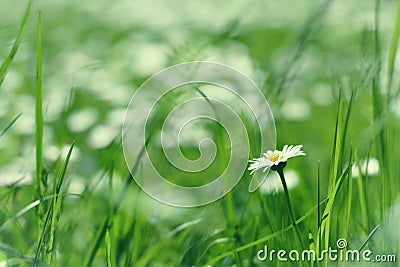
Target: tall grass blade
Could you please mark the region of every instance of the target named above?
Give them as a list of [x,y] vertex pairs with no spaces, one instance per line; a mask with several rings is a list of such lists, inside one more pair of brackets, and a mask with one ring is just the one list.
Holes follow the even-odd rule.
[[351,220],[352,210],[352,200],[353,186],[352,167],[353,161],[352,156],[353,158],[352,151],[352,147],[350,147],[350,151],[349,166],[349,171],[347,177],[348,180],[347,185],[347,191],[348,193],[346,194],[347,202],[344,207],[345,213],[344,220],[342,221],[339,216],[338,222],[344,222],[343,228],[343,232],[342,237],[343,235],[346,240],[349,240],[349,229]]
[[340,151],[342,140],[342,134],[341,136],[342,128],[342,121],[341,121],[343,105],[342,95],[342,91],[341,87],[339,87],[339,91],[338,106],[335,127],[333,145],[332,153],[331,164],[329,175],[328,191],[328,195],[332,191],[336,182],[336,178],[337,178],[340,160],[340,156],[341,152]]
[[[35,125],[36,131],[35,135],[36,145],[36,165],[35,180],[36,194],[38,199],[42,198],[43,191],[41,177],[42,179],[43,158],[43,128],[44,124],[43,117],[43,112],[42,79],[42,40],[41,19],[41,15],[40,11],[38,16],[37,37],[36,62],[36,110],[35,117],[36,121]],[[39,211],[39,216],[41,215]]]
[[[327,204],[322,215],[322,220],[318,235],[324,235],[324,246],[326,249],[329,245],[330,229],[331,231],[330,225],[331,227],[331,220],[330,220],[333,208],[333,204],[335,203],[335,199],[339,190],[341,188],[345,176],[348,175],[350,166],[348,166],[342,173],[338,178],[335,184],[333,189],[329,192],[328,193],[327,200],[328,198]],[[321,244],[317,244],[317,247],[321,249],[322,248]],[[329,264],[328,263],[328,259],[325,259],[325,265]],[[318,253],[319,255],[319,250]]]
[[94,244],[92,241],[92,244],[88,251],[88,253],[83,265],[84,266],[92,266],[94,258],[98,250],[101,246],[101,242],[103,239],[107,231],[109,220],[108,215],[102,222],[100,227],[98,230],[94,239]]
[[[330,169],[328,179],[329,177],[328,186],[328,202],[322,215],[321,224],[319,229],[318,236],[324,235],[324,241],[323,246],[317,239],[317,248],[321,250],[323,247],[327,248],[329,244],[329,240],[331,217],[331,212],[333,204],[337,191],[336,189],[338,184],[337,177],[339,172],[340,164],[341,147],[343,135],[341,134],[343,126],[342,123],[343,101],[342,98],[342,88],[339,84],[339,89],[338,106],[336,119],[334,136]],[[327,264],[327,261],[324,262]]]
[[364,232],[368,229],[369,223],[368,212],[366,198],[366,194],[364,188],[362,173],[360,162],[359,160],[357,151],[355,151],[355,163],[358,170],[357,185],[359,201],[361,215],[361,219]]
[[66,172],[74,146],[73,142],[70,147],[63,165],[60,172],[57,176],[57,180],[54,181],[53,188],[53,199],[51,209],[52,207],[52,216],[51,220],[48,247],[49,252],[47,261],[50,265],[54,258],[55,254],[55,250],[54,248],[56,231],[58,220],[59,215],[62,209],[61,206],[62,202],[59,198],[61,192],[61,188],[64,181]]
[[1,86],[4,80],[10,65],[14,58],[18,50],[22,40],[26,27],[31,8],[32,4],[32,0],[29,0],[23,17],[23,20],[20,27],[16,40],[13,45],[8,55],[0,67],[0,86]]
[[105,237],[106,253],[106,257],[107,267],[112,267],[113,265],[112,266],[111,253],[111,244],[109,231],[107,228]]
[[397,7],[397,14],[396,21],[394,25],[394,28],[391,42],[389,51],[388,66],[388,74],[387,87],[389,91],[388,95],[390,96],[394,72],[395,66],[395,61],[397,52],[398,42],[400,34],[400,3],[398,0]]
[[[42,178],[43,162],[43,129],[44,125],[43,116],[43,111],[42,104],[43,106],[42,87],[42,41],[41,18],[41,14],[39,10],[38,19],[37,31],[36,64],[36,86],[35,99],[36,103],[35,112],[35,132],[36,154],[36,164],[34,184],[35,184],[35,191],[36,199],[43,199],[44,189]],[[44,215],[44,210],[41,204],[38,208],[38,233],[42,233],[43,235],[38,234],[39,238],[38,243],[39,244],[38,249],[36,252],[34,266],[36,265],[38,261],[41,248],[43,242],[42,235],[44,238],[44,232],[50,219],[49,214],[45,221],[43,221]]]
[[[356,96],[357,91],[356,87],[353,87],[350,98],[346,113],[343,126],[342,139],[341,139],[340,158],[342,162],[344,158],[344,153],[345,149],[347,133],[348,132],[349,124],[352,112],[353,103]],[[341,167],[343,166],[338,166]]]
[[[381,2],[380,0],[376,0],[375,15],[375,64],[377,65],[375,74],[373,79],[372,88],[372,93],[373,113],[374,123],[385,117],[385,102],[383,98],[383,94],[380,89],[381,61],[381,54],[380,35],[379,28],[380,8]],[[382,170],[381,175],[381,209],[380,207],[381,220],[384,220],[386,208],[390,205],[391,192],[390,187],[391,189],[389,177],[387,172],[389,168],[385,167],[387,163],[386,130],[383,126],[378,135],[376,144],[377,154],[380,166]],[[388,120],[384,120],[385,126],[386,126]]]
[[[47,258],[47,261],[50,265],[55,252],[54,250],[55,234],[56,230],[57,218],[62,209],[61,208],[61,201],[59,201],[59,198],[66,171],[72,152],[74,146],[74,142],[70,147],[70,148],[58,177],[57,181],[53,181],[55,185],[53,190],[52,203],[47,212],[46,218],[43,225],[39,241],[36,251],[35,256],[35,261],[33,266],[37,266],[36,265],[38,261],[44,245],[47,245],[46,250],[49,254]],[[49,239],[47,243],[45,240],[48,233]],[[49,234],[47,229],[50,224],[50,229]]]

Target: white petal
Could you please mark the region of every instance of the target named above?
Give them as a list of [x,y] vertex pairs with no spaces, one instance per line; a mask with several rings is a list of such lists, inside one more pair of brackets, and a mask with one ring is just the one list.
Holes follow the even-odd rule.
[[296,145],[296,146],[291,145],[289,146],[285,145],[282,151],[282,156],[280,157],[280,161],[286,161],[291,158],[294,157],[302,155],[305,155],[305,153],[300,149],[304,146],[300,145]]
[[288,159],[294,157],[302,155],[305,155],[305,153],[300,149],[304,146],[300,145],[298,145],[294,147],[289,151],[288,152],[288,156],[287,154]]
[[282,150],[282,154],[286,154],[287,153],[288,145],[284,145],[283,149]]
[[[281,163],[281,162],[285,162],[290,158],[302,155],[306,155],[303,150],[301,152],[302,145],[295,145],[297,146],[289,145],[284,145],[282,151],[277,150],[271,151],[273,150],[269,150],[265,153],[263,153],[263,156],[259,158],[254,158],[248,161],[251,163],[248,169],[251,173],[252,174],[256,171],[262,169],[263,169],[263,172],[267,171],[271,166],[277,165]],[[276,161],[270,161],[269,158],[276,153],[278,153],[279,157]]]
[[256,158],[250,161],[248,161],[252,163],[247,169],[251,171],[251,175],[252,174],[256,171],[260,169],[264,169],[265,172],[265,169],[270,167],[272,165],[271,162],[271,161],[264,157],[260,157],[262,158]]
[[293,152],[293,145],[289,146],[285,154],[286,159],[289,159],[291,156]]

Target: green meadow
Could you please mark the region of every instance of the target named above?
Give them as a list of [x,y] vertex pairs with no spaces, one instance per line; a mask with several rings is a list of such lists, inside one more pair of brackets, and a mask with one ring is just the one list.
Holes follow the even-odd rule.
[[[0,5],[0,266],[336,266],[400,266],[400,51],[400,2],[392,0],[358,1],[330,0],[274,1],[176,1],[104,1],[1,0]],[[248,110],[238,115],[248,133],[249,155],[245,162],[274,149],[281,150],[284,145],[302,145],[306,155],[289,159],[284,170],[286,191],[276,171],[269,172],[263,184],[254,193],[248,190],[253,175],[245,168],[237,184],[228,194],[208,204],[195,207],[178,207],[163,203],[146,193],[132,177],[143,174],[149,166],[143,163],[141,154],[134,159],[134,166],[127,166],[124,154],[123,129],[126,110],[132,97],[148,78],[167,67],[190,61],[213,61],[233,67],[254,81],[268,102],[273,115],[276,132],[276,147],[261,147],[260,130]],[[150,117],[136,113],[132,120],[146,120],[146,130],[144,147],[159,173],[170,182],[189,187],[205,185],[223,173],[234,156],[230,137],[237,133],[227,131],[217,120],[202,120],[184,124],[178,133],[163,127],[169,115],[185,101],[195,97],[205,100],[217,118],[219,114],[209,96],[220,89],[201,84],[197,86],[184,86],[164,95],[156,103]],[[209,168],[196,172],[186,172],[170,162],[181,158],[173,154],[166,155],[159,138],[178,140],[179,152],[190,161],[198,159],[212,147],[217,152]],[[325,256],[320,259],[300,260],[304,250]],[[224,103],[236,110],[242,108],[229,96]],[[331,249],[338,251],[338,258],[328,256]],[[360,260],[344,258],[359,253]]]

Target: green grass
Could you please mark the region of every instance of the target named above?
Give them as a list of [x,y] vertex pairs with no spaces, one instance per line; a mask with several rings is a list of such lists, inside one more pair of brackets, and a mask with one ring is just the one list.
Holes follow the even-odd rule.
[[[37,38],[36,61],[36,91],[35,98],[36,102],[35,119],[35,133],[36,155],[35,183],[35,199],[42,199],[44,195],[44,191],[47,184],[47,175],[43,171],[43,130],[44,126],[43,115],[43,103],[42,66],[42,41],[41,18],[40,12],[38,16]],[[38,214],[39,224],[39,234],[45,226],[44,215],[44,211],[41,205],[38,210]],[[44,232],[40,235],[39,243],[40,245]],[[37,258],[35,255],[35,259]]]
[[22,41],[28,20],[31,9],[32,4],[32,0],[29,0],[26,8],[20,28],[18,32],[17,37],[9,53],[2,63],[0,67],[0,87],[3,82],[7,73],[7,71],[9,68],[17,52]]
[[[300,1],[293,4],[293,11],[283,2],[232,3],[214,2],[213,10],[200,4],[171,2],[168,7],[156,0],[152,5],[122,2],[110,9],[106,3],[80,3],[60,1],[56,9],[52,3],[27,1],[25,10],[18,9],[18,4],[8,0],[0,5],[0,62],[0,266],[295,266],[289,262],[258,262],[256,253],[266,245],[271,249],[314,249],[317,253],[330,247],[335,248],[338,238],[346,238],[349,249],[400,256],[400,238],[397,226],[400,201],[399,126],[398,107],[400,88],[397,68],[400,27],[400,3],[378,0],[374,2]],[[142,150],[129,174],[123,155],[121,139],[123,113],[136,87],[161,68],[188,60],[213,60],[232,65],[253,78],[261,87],[275,116],[278,148],[286,144],[303,144],[307,156],[291,159],[285,169],[286,180],[289,168],[299,176],[299,185],[289,190],[292,211],[288,212],[288,195],[281,192],[270,194],[260,191],[248,192],[251,175],[246,171],[237,186],[222,199],[201,207],[179,208],[160,203],[148,196],[133,180],[132,175],[143,173]],[[212,111],[217,112],[202,84],[164,96],[150,117],[145,142],[155,162],[167,177],[184,184],[199,184],[223,172],[229,160],[229,138],[220,126],[208,123],[202,126],[215,140],[218,155],[211,169],[194,175],[197,181],[188,181],[183,172],[175,173],[172,164],[168,164],[157,139],[163,121],[179,101],[201,96],[209,103]],[[247,109],[238,114],[249,135],[250,159],[271,148],[261,148],[258,129]],[[345,262],[296,262],[301,266],[351,266]],[[181,143],[182,152],[192,160],[200,156],[198,148]],[[165,14],[174,13],[173,17],[153,16],[166,9]],[[380,166],[377,174],[372,168],[376,158]],[[144,11],[126,15],[123,11],[139,9]],[[381,266],[400,266],[398,261]],[[13,8],[5,12],[1,5]],[[193,10],[189,18],[184,10]],[[203,15],[214,18],[212,24]],[[376,266],[363,263],[359,266]]]
[[0,133],[0,138],[7,132],[18,119],[22,114],[21,113],[19,114],[14,118],[12,120],[9,124],[5,127],[4,128]]

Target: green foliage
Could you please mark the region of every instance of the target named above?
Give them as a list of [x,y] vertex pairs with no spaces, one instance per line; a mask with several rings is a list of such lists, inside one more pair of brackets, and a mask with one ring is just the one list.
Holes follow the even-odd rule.
[[[400,195],[399,106],[398,51],[400,4],[393,1],[318,1],[291,1],[289,9],[287,1],[207,1],[201,4],[194,1],[138,3],[126,0],[111,4],[106,1],[93,2],[61,1],[54,4],[49,1],[27,2],[23,15],[18,1],[6,0],[0,4],[0,202],[0,266],[264,266],[256,258],[257,252],[266,245],[272,249],[302,249],[300,243],[318,252],[335,246],[339,237],[348,240],[348,249],[371,250],[378,254],[400,254],[400,238],[397,228]],[[267,193],[264,188],[248,194],[251,175],[246,171],[236,187],[224,198],[203,207],[177,208],[157,202],[139,188],[131,176],[143,171],[141,160],[144,147],[130,175],[123,157],[120,133],[125,109],[136,88],[151,75],[165,67],[189,60],[211,60],[231,65],[255,80],[270,103],[276,122],[278,149],[285,144],[303,144],[307,156],[291,160],[286,167],[299,175],[299,184],[290,190],[292,215],[286,211],[289,196],[281,192]],[[152,112],[146,133],[146,145],[168,179],[186,185],[198,185],[221,173],[229,162],[229,137],[219,124],[208,123],[202,130],[212,133],[218,153],[217,159],[207,171],[189,176],[173,173],[174,166],[166,164],[158,139],[163,121],[179,102],[188,96],[181,92],[190,87],[190,96],[204,98],[215,112],[212,102],[201,86],[189,86],[166,96]],[[250,158],[270,148],[260,148],[259,131],[252,116],[244,112],[239,116],[249,133]],[[190,159],[199,158],[201,150],[181,144],[182,153]],[[275,261],[267,266],[293,266],[289,263]],[[309,263],[313,266],[331,266],[331,261]],[[345,266],[346,262],[337,262],[336,266]],[[265,183],[272,182],[269,175]],[[384,19],[396,16],[396,20]]]

